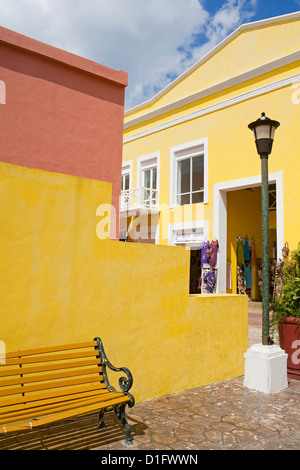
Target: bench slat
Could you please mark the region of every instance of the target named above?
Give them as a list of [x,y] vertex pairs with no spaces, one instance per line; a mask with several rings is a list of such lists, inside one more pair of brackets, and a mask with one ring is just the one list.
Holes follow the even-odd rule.
[[[47,424],[60,420],[93,412],[93,411],[97,411],[102,407],[98,404],[94,404],[74,409],[58,413],[37,419],[23,423],[13,425],[1,426],[0,429],[0,434],[5,433],[9,430],[10,432],[22,430],[31,429],[35,427]],[[117,398],[110,400],[105,403],[106,407],[114,406],[115,405],[126,402],[127,400],[123,398]]]
[[32,355],[49,353],[59,351],[75,349],[87,348],[91,348],[96,346],[97,345],[96,341],[88,341],[90,342],[85,342],[70,344],[60,345],[56,346],[44,347],[32,349],[24,350],[19,350],[11,352],[6,353],[6,359],[22,357]]
[[89,350],[84,350],[76,352],[61,354],[48,355],[23,357],[9,359],[6,355],[6,366],[13,365],[20,365],[34,363],[43,362],[48,363],[46,362],[52,361],[71,360],[76,358],[93,357],[97,357],[97,351]]
[[104,394],[109,392],[105,389],[102,390],[95,389],[91,390],[85,390],[79,393],[73,393],[65,394],[61,393],[58,397],[57,395],[53,396],[44,394],[40,396],[38,400],[34,399],[28,400],[24,404],[24,398],[22,399],[23,401],[18,400],[16,403],[8,403],[0,407],[0,416],[4,415],[5,413],[18,411],[23,410],[27,407],[27,409],[41,406],[63,402],[73,401],[79,399],[90,398],[95,396],[100,397]]
[[82,397],[67,401],[56,402],[51,404],[50,403],[42,405],[36,406],[29,406],[29,407],[25,405],[23,409],[14,411],[9,413],[4,413],[0,415],[0,425],[5,425],[9,417],[9,422],[18,421],[26,419],[33,419],[39,416],[56,413],[63,411],[69,410],[75,407],[80,407],[97,403],[99,410],[102,406],[106,406],[106,402],[112,400],[122,398],[124,402],[124,394],[120,393],[115,396],[113,392],[108,392],[108,391],[100,396],[88,397]]
[[[36,375],[28,377],[28,376],[21,377],[3,380],[0,380],[0,387],[4,387],[16,385],[21,384],[25,384],[39,382],[50,381],[63,378],[80,376],[81,375],[85,375],[98,374],[98,379],[100,374],[100,369],[99,371],[96,365],[92,368],[81,368],[77,370],[69,370],[62,372],[58,372],[50,374],[49,373],[40,375]],[[45,384],[45,388],[49,385]],[[87,382],[89,379],[87,376]]]
[[[89,379],[83,378],[79,378],[71,380],[59,381],[52,382],[47,384],[46,390],[52,388],[66,387],[74,385],[87,383],[98,382],[100,388],[105,388],[105,384],[100,382],[98,377],[93,378],[89,376]],[[46,385],[44,384],[36,384],[32,386],[28,385],[21,386],[6,390],[0,391],[0,397],[9,395],[18,394],[24,394],[32,392],[44,390]]]
[[[105,393],[106,388],[99,388],[98,382],[93,384],[86,384],[75,387],[58,390],[36,394],[26,395],[26,403],[42,401],[43,400],[55,400],[64,397],[67,399],[67,397],[77,396],[76,395],[80,396],[84,394]],[[2,398],[0,402],[0,410],[8,406],[16,406],[19,404],[23,404],[25,400],[24,397],[19,394],[19,395],[4,399]]]
[[89,366],[92,365],[98,365],[99,371],[102,371],[102,367],[99,358],[89,359],[80,361],[68,362],[64,362],[60,364],[51,363],[40,366],[22,367],[19,366],[14,368],[4,367],[2,371],[0,365],[0,382],[2,377],[7,377],[14,376],[22,374],[22,375],[42,372],[72,368]]

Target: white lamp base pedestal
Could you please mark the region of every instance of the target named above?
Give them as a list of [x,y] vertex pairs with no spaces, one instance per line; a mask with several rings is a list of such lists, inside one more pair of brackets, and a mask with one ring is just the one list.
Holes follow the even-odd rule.
[[277,345],[271,345],[253,344],[244,355],[245,359],[245,367],[244,386],[250,389],[253,389],[268,394],[276,393],[288,387],[287,374],[287,354]]

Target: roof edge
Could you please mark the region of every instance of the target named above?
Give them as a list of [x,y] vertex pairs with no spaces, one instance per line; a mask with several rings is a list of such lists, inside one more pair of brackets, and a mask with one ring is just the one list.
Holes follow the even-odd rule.
[[241,25],[212,49],[195,63],[159,92],[152,97],[148,100],[141,103],[125,111],[124,116],[129,114],[155,102],[158,98],[164,94],[182,80],[194,70],[200,66],[201,64],[205,62],[216,53],[236,36],[245,30],[278,22],[283,21],[287,21],[295,19],[300,19],[300,11],[298,11],[293,13],[287,14],[247,23]]
[[181,107],[212,95],[219,92],[240,84],[267,73],[300,60],[300,49],[254,68],[250,69],[208,87],[191,94],[151,111],[146,112],[136,117],[131,118],[124,122],[124,129],[127,129],[133,126],[162,115],[170,111],[176,110]]
[[95,76],[104,80],[112,82],[120,86],[126,87],[128,84],[128,76],[127,72],[120,70],[116,70],[64,50],[37,40],[9,29],[0,26],[0,43],[19,49],[21,49],[30,53],[50,60]]

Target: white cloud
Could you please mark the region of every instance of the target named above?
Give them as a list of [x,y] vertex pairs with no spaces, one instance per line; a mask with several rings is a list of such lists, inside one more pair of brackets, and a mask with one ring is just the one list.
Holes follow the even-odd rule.
[[214,15],[211,15],[209,20],[206,24],[205,30],[205,34],[207,41],[193,49],[193,59],[194,63],[215,47],[233,31],[239,27],[240,25],[251,21],[256,12],[257,0],[226,0],[221,7]]
[[[3,26],[95,61],[112,68],[128,71],[129,85],[126,91],[126,108],[131,107],[149,98],[180,74],[225,37],[244,20],[248,21],[255,6],[252,0],[225,1],[222,7],[213,16],[203,8],[203,0],[152,0],[143,2],[139,0],[0,0],[0,21]],[[195,45],[195,38],[201,37],[204,45]]]

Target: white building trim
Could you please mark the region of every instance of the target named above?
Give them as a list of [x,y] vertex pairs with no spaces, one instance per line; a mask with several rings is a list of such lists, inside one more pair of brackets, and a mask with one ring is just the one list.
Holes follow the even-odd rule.
[[199,91],[154,110],[132,119],[124,123],[124,129],[128,128],[146,121],[186,105],[207,97],[224,90],[247,81],[274,70],[300,60],[300,49],[289,54],[247,71]]
[[292,76],[255,89],[245,93],[236,96],[227,100],[222,101],[214,105],[202,109],[178,118],[142,131],[131,136],[124,138],[123,143],[131,142],[139,138],[143,137],[191,120],[211,113],[253,98],[279,89],[293,84],[300,81],[300,73]]
[[[226,270],[227,248],[227,192],[261,185],[261,175],[219,183],[214,185],[214,218],[213,229],[214,237],[218,239],[219,245],[217,291],[219,293],[226,293]],[[277,248],[277,256],[280,257],[282,247],[284,246],[284,220],[283,197],[283,172],[281,171],[277,173],[269,174],[269,183],[276,183],[276,210]]]

